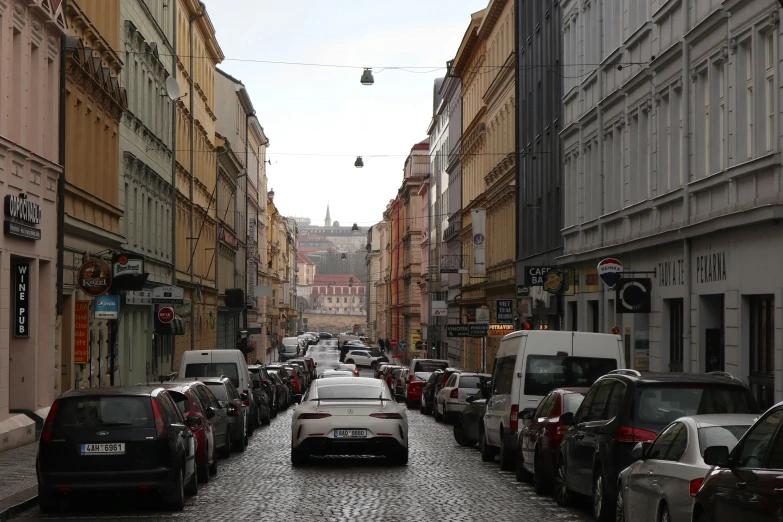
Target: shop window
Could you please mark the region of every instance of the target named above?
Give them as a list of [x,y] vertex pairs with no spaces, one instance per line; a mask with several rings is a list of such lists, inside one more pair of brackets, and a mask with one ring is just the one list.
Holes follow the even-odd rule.
[[667,301],[669,313],[669,370],[672,372],[683,372],[683,299],[670,299],[665,301]]
[[770,295],[749,296],[749,322],[750,374],[749,379],[752,390],[760,406],[764,409],[774,405],[774,297]]

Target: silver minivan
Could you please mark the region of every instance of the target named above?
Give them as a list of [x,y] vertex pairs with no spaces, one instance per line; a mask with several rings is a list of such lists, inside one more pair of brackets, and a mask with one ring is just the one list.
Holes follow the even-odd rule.
[[502,469],[510,470],[514,468],[518,442],[518,421],[523,412],[535,409],[543,397],[553,389],[567,387],[589,387],[600,377],[613,370],[625,367],[624,352],[620,335],[580,332],[543,330],[515,331],[502,339],[496,358],[492,380],[492,395],[488,401],[485,416],[479,434],[479,442],[483,460],[490,462],[499,451]]

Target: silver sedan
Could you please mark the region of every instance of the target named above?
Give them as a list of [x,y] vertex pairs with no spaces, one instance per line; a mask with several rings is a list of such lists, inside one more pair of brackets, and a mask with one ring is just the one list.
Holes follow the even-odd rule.
[[733,448],[758,416],[750,414],[718,414],[689,416],[680,418],[668,425],[653,442],[638,443],[631,453],[637,460],[620,473],[616,521],[641,522],[690,522],[693,498],[698,491],[703,480],[710,468],[703,460],[703,452],[707,447],[718,445]]

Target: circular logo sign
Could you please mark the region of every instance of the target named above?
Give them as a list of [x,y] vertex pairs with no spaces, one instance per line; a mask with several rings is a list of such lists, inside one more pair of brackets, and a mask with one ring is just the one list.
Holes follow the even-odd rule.
[[622,276],[623,270],[623,265],[619,260],[612,258],[607,258],[598,263],[597,269],[598,275],[607,286],[611,288],[619,281]]
[[128,261],[129,260],[127,255],[120,255],[118,259],[119,264],[123,266],[127,265]]
[[174,318],[174,311],[172,307],[161,307],[158,311],[157,315],[158,319],[161,323],[167,324],[172,322]]
[[97,297],[107,293],[111,284],[112,279],[110,266],[102,260],[98,259],[90,259],[83,263],[78,271],[77,284],[86,295],[93,297]]
[[565,278],[565,273],[561,270],[557,269],[553,269],[548,272],[545,280],[543,285],[543,289],[548,292],[554,294],[558,294],[563,290],[564,286]]
[[484,244],[485,242],[485,236],[482,234],[475,234],[473,239],[475,245],[480,246]]

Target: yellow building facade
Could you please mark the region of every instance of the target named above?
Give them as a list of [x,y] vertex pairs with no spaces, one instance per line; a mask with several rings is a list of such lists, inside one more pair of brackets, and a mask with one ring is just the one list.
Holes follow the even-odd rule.
[[177,15],[177,77],[181,94],[188,94],[177,101],[177,159],[176,260],[177,284],[185,289],[185,297],[192,303],[190,314],[184,318],[185,335],[177,336],[175,367],[184,351],[195,349],[212,349],[216,347],[217,320],[217,291],[215,277],[216,263],[213,259],[215,254],[216,234],[215,190],[217,178],[215,135],[215,82],[216,66],[225,58],[216,39],[215,30],[208,15],[196,0],[178,0]]

